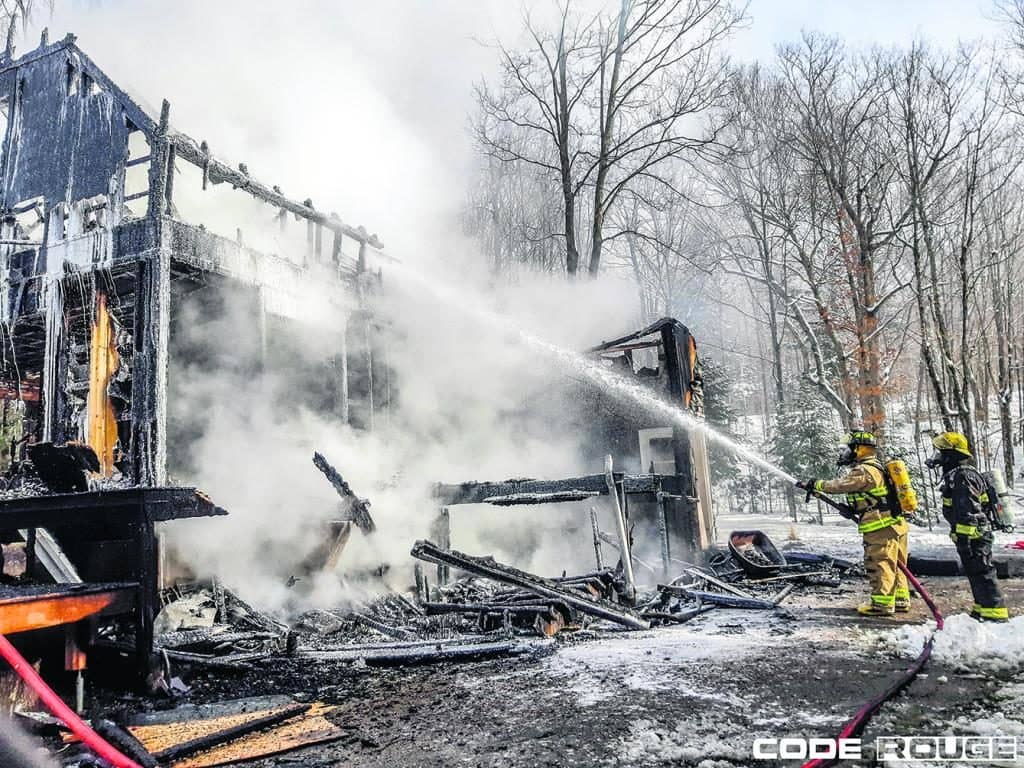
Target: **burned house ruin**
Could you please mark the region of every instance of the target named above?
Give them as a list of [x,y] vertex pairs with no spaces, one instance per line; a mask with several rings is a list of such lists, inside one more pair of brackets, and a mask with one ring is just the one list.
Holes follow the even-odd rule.
[[[377,350],[374,321],[361,300],[380,280],[372,265],[381,247],[375,236],[252,178],[243,163],[235,168],[215,158],[208,145],[172,128],[166,100],[158,114],[148,111],[105,75],[76,44],[74,35],[52,44],[44,34],[39,47],[19,57],[0,57],[0,127],[4,136],[0,161],[0,387],[2,391],[0,542],[25,541],[21,573],[0,588],[0,633],[67,627],[67,669],[83,669],[84,626],[99,616],[126,615],[133,624],[134,651],[140,673],[146,670],[162,578],[158,524],[180,518],[226,514],[195,488],[173,487],[173,477],[187,475],[195,402],[176,377],[186,364],[213,372],[228,364],[242,376],[272,364],[291,366],[296,383],[290,395],[357,427],[368,428],[389,403],[389,380]],[[220,188],[254,206],[268,229],[297,243],[274,253],[247,246],[244,227],[229,221],[233,238],[190,220],[178,202],[190,173],[193,200]],[[340,328],[323,329],[322,360],[295,359],[292,344],[312,285],[334,309]],[[218,322],[228,301],[243,308],[245,321],[232,341],[237,353],[228,362],[209,353],[186,325]],[[74,476],[76,456],[87,454],[91,480],[56,487],[42,476],[43,447]]]
[[[0,113],[5,124],[2,160],[2,231],[0,235],[2,330],[2,377],[5,400],[17,400],[23,441],[88,443],[96,450],[104,476],[120,473],[137,485],[159,485],[166,482],[175,418],[171,389],[176,355],[199,359],[203,351],[176,345],[178,306],[189,296],[202,293],[204,312],[216,314],[217,294],[231,291],[245,296],[251,307],[253,366],[275,353],[274,341],[301,304],[304,289],[314,283],[352,301],[374,281],[370,261],[381,246],[373,236],[313,207],[311,200],[299,202],[251,177],[243,163],[236,169],[215,158],[205,141],[197,141],[171,127],[167,101],[158,115],[150,114],[113,82],[67,37],[0,65]],[[241,227],[231,239],[186,221],[175,201],[176,179],[191,170],[204,190],[221,184],[264,203],[267,221],[282,231],[291,228],[305,241],[296,254],[276,255],[247,247]],[[367,427],[387,398],[374,383],[370,319],[357,308],[348,312],[351,322],[347,333],[339,333],[315,378],[332,383],[316,392],[318,406],[334,409],[343,420]],[[286,354],[287,340],[278,343],[278,354]]]

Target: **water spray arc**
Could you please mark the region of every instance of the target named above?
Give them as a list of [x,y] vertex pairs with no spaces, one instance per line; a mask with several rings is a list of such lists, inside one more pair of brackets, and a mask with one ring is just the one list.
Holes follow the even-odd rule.
[[657,414],[691,432],[703,434],[707,439],[788,483],[795,484],[796,478],[768,461],[752,449],[735,441],[712,428],[705,422],[684,411],[678,404],[671,403],[631,381],[605,368],[598,362],[579,353],[550,342],[515,324],[512,320],[481,303],[477,295],[462,295],[402,263],[391,265],[391,274],[428,294],[439,303],[459,310],[508,337],[512,342],[521,344],[539,352],[558,363],[561,368],[583,376],[616,398],[633,403],[646,411]]

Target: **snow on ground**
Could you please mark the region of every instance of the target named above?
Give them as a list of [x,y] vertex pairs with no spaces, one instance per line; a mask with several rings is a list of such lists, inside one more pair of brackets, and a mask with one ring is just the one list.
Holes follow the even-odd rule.
[[[946,618],[944,630],[936,633],[932,659],[960,670],[977,672],[984,671],[1012,672],[1024,669],[1024,616],[1018,616],[1005,623],[981,623],[964,614],[957,614]],[[899,654],[909,657],[917,657],[926,638],[935,630],[935,622],[929,622],[922,625],[905,625],[886,633],[882,640],[882,644],[896,649]]]
[[713,686],[701,687],[699,675],[681,681],[679,670],[710,659],[738,658],[763,649],[773,641],[757,632],[728,633],[720,626],[722,618],[709,616],[698,624],[662,628],[644,633],[629,632],[623,635],[561,648],[558,653],[545,660],[545,673],[562,679],[564,685],[576,693],[578,704],[589,706],[612,698],[624,686],[636,691],[675,691],[695,697],[744,705]]
[[629,735],[620,742],[620,757],[625,765],[666,765],[695,764],[697,768],[730,768],[750,758],[749,749],[741,749],[716,735],[721,725],[713,716],[684,720],[671,732],[644,718],[631,724]]

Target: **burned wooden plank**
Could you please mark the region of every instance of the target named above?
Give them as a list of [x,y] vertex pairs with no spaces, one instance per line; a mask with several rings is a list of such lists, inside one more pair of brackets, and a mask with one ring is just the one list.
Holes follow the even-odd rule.
[[530,653],[546,646],[547,642],[536,640],[528,641],[507,639],[497,640],[475,636],[469,636],[455,640],[427,640],[407,642],[350,645],[328,649],[299,651],[296,656],[322,661],[362,661],[372,666],[431,663],[459,659],[480,659],[503,655]]
[[704,613],[708,612],[719,606],[712,604],[708,604],[686,611],[675,613],[668,611],[659,611],[653,610],[645,611],[641,614],[645,618],[666,623],[678,624],[685,623]]
[[499,506],[528,505],[583,501],[599,495],[599,491],[587,491],[576,489],[549,493],[523,493],[489,497],[483,500],[486,503]]
[[138,487],[5,499],[0,500],[0,528],[9,529],[33,527],[59,529],[62,525],[101,524],[138,521],[141,510],[150,521],[156,522],[195,517],[228,515],[227,511],[217,506],[204,494],[194,487]]
[[224,655],[201,654],[172,649],[160,649],[169,659],[232,672],[243,672],[248,670],[251,662],[269,657],[272,653],[266,652],[237,653]]
[[491,558],[478,558],[452,550],[444,550],[429,542],[421,540],[416,542],[411,552],[412,556],[418,559],[445,565],[521,588],[557,602],[563,603],[584,613],[635,629],[649,629],[650,623],[623,607],[604,599],[591,597],[581,592],[563,587],[556,582],[498,563]]
[[156,639],[156,645],[163,648],[178,649],[198,645],[220,646],[226,643],[233,643],[256,640],[272,640],[281,638],[281,634],[264,631],[226,631],[222,628],[182,630],[165,633]]
[[437,484],[434,488],[434,496],[445,505],[487,503],[487,499],[496,497],[517,496],[528,494],[547,495],[572,492],[592,493],[598,495],[607,494],[607,489],[603,474],[555,480],[513,479],[500,482],[470,482],[459,484]]
[[132,733],[108,719],[101,718],[92,723],[94,730],[125,755],[129,757],[144,768],[159,768],[159,762],[141,743]]
[[683,571],[690,575],[706,581],[721,589],[738,597],[751,599],[755,598],[752,594],[733,585],[727,583],[699,568],[687,568]]
[[505,612],[514,613],[544,613],[551,610],[552,606],[548,604],[484,603],[444,603],[428,602],[423,605],[427,615],[436,615],[466,613],[477,614],[481,613],[494,614],[501,614]]
[[372,629],[383,635],[400,640],[409,640],[414,637],[412,633],[404,629],[393,627],[368,616],[354,612],[350,614],[353,621],[357,623]]
[[[554,494],[576,491],[604,495],[608,493],[604,475],[600,474],[553,480],[543,480],[528,478],[511,479],[499,482],[477,481],[453,484],[437,483],[434,487],[433,494],[440,504],[451,506],[465,504],[488,503],[487,498],[527,494]],[[621,482],[626,495],[663,492],[674,494],[679,494],[679,482],[677,476],[665,475],[625,475],[615,473],[616,482]]]
[[[170,711],[131,717],[129,728],[151,753],[157,753],[190,741],[201,739],[279,712],[296,704],[290,697],[271,696],[201,705],[182,706]],[[313,701],[309,710],[278,723],[174,762],[174,768],[208,768],[251,761],[296,749],[335,740],[345,735],[345,730],[332,724],[327,718],[337,708]]]
[[678,587],[664,587],[668,591],[694,598],[702,602],[711,603],[725,607],[745,609],[773,609],[777,606],[774,601],[755,598],[746,598]]
[[311,705],[297,703],[263,716],[252,719],[245,723],[208,734],[157,752],[153,756],[160,762],[173,762],[193,754],[267,728],[306,713],[310,710]]
[[313,458],[313,463],[325,476],[335,489],[341,498],[350,504],[350,511],[352,515],[352,521],[366,534],[376,531],[376,526],[369,511],[370,502],[357,496],[341,475],[326,459],[321,453],[315,452]]

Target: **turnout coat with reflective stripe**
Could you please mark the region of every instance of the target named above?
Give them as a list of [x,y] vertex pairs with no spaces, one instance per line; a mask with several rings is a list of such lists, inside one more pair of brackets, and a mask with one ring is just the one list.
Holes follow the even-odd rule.
[[873,510],[889,511],[888,500],[888,489],[885,478],[884,469],[877,458],[872,457],[854,464],[848,473],[841,478],[828,481],[819,481],[816,485],[816,491],[832,494],[845,494],[849,506],[860,515]]
[[983,505],[988,502],[986,481],[976,469],[968,464],[960,464],[944,474],[941,487],[943,515],[955,533],[975,537],[988,528],[988,518]]

